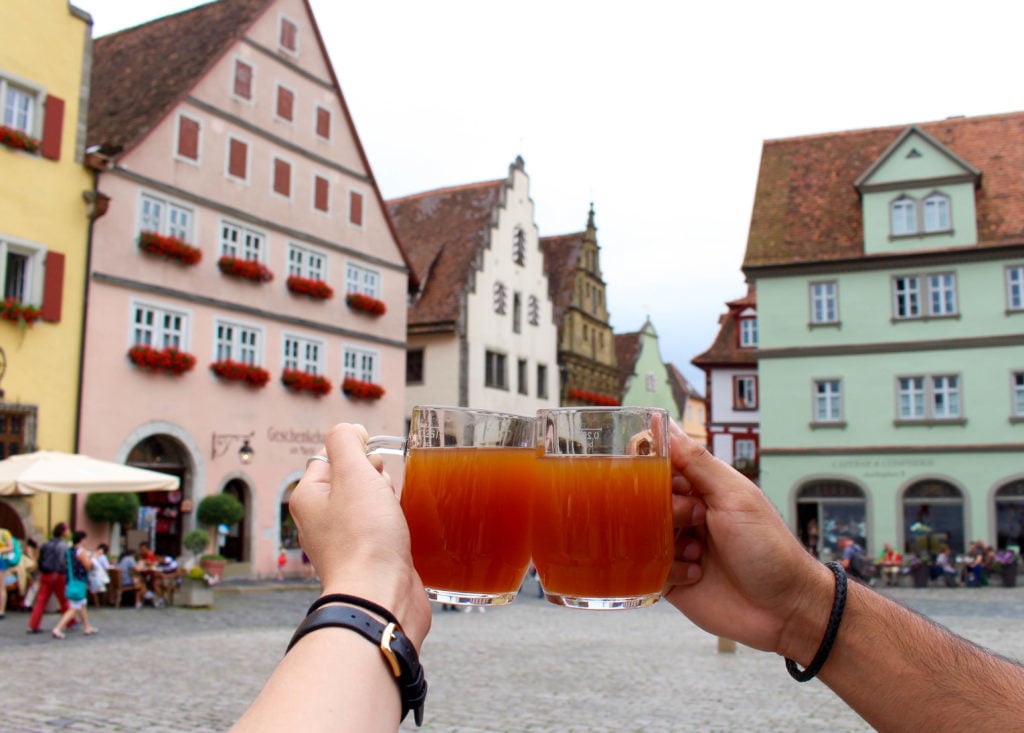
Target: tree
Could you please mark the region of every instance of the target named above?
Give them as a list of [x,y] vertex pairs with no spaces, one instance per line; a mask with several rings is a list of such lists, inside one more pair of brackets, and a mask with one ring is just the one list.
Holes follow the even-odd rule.
[[109,523],[111,527],[111,553],[116,556],[118,542],[115,541],[115,529],[120,528],[135,521],[140,507],[140,501],[137,494],[125,492],[117,493],[98,493],[89,495],[85,504],[85,513],[89,519],[96,522]]
[[216,528],[222,524],[230,526],[241,521],[245,514],[244,505],[233,495],[226,493],[222,493],[205,497],[199,502],[197,509],[197,519],[200,524],[209,528],[210,536],[210,543],[215,553],[218,546],[216,540]]

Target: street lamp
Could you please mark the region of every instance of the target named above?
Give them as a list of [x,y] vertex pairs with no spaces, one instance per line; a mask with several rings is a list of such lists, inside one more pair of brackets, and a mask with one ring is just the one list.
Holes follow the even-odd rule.
[[254,431],[248,434],[212,434],[211,457],[215,459],[226,454],[233,443],[237,440],[241,440],[241,446],[238,452],[240,462],[244,465],[250,464],[254,456],[254,451],[249,442],[249,439],[254,437],[255,433]]

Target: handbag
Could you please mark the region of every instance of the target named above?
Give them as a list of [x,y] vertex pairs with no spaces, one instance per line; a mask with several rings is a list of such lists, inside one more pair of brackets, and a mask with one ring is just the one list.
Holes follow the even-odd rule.
[[73,574],[71,550],[69,547],[67,553],[67,582],[65,592],[66,598],[71,601],[78,601],[85,600],[87,596],[87,585],[86,581],[75,578]]

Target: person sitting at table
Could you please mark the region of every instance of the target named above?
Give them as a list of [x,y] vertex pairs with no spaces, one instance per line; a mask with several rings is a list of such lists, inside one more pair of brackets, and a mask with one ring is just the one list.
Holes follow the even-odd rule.
[[158,559],[156,554],[147,542],[140,542],[138,549],[138,557],[135,571],[142,580],[142,584],[145,589],[142,599],[143,602],[147,601],[154,602],[157,596],[159,572],[157,568]]
[[154,607],[163,607],[173,599],[173,592],[180,581],[179,564],[170,556],[163,556],[154,567],[153,579]]
[[902,555],[892,547],[891,543],[885,541],[879,560],[883,581],[885,585],[895,586],[899,584],[899,577],[902,567]]
[[[126,588],[136,586],[143,587],[144,583],[141,575],[138,571],[138,563],[135,550],[126,549],[119,558],[116,567],[117,572],[119,572],[121,577],[121,585]],[[135,608],[140,608],[142,604],[140,594],[136,591],[135,598]]]
[[954,587],[958,585],[957,576],[957,571],[953,554],[948,545],[942,545],[939,554],[936,559],[935,565],[932,566],[932,580],[941,578],[947,587]]

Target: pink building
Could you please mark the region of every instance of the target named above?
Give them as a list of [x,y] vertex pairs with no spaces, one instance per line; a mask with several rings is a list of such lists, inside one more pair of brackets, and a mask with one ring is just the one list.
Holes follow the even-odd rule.
[[[307,0],[222,0],[95,40],[88,137],[101,191],[111,198],[109,210],[92,231],[79,450],[100,457],[180,475],[182,491],[141,497],[154,523],[148,529],[159,553],[181,555],[181,535],[196,526],[195,508],[205,496],[231,492],[245,505],[245,518],[229,530],[220,549],[239,574],[273,574],[279,546],[289,549],[289,570],[299,571],[300,552],[287,509],[289,493],[330,426],[339,421],[362,422],[371,433],[398,433],[404,428],[406,313],[409,273]],[[95,539],[106,527],[89,527]],[[79,505],[78,523],[89,525]]]

